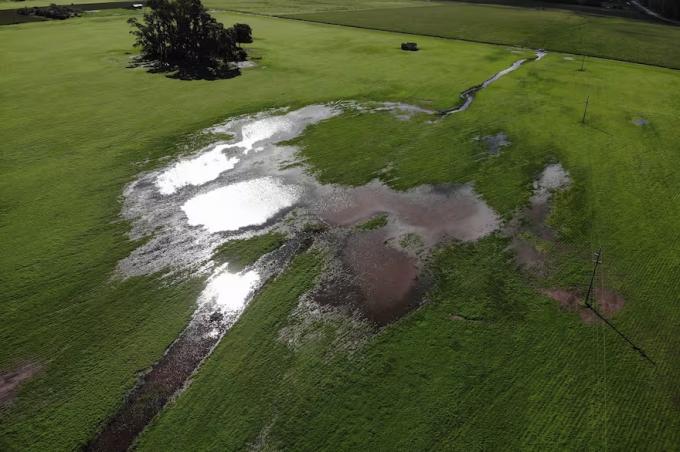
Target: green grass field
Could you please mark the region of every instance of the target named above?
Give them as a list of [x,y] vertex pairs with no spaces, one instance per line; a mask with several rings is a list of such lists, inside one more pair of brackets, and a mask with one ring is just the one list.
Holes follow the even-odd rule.
[[[124,185],[139,172],[155,166],[179,151],[192,133],[227,117],[277,106],[298,106],[342,98],[410,100],[447,92],[440,105],[454,103],[459,91],[516,58],[504,49],[477,45],[456,44],[456,52],[471,63],[463,70],[442,71],[433,69],[453,44],[430,39],[435,50],[426,59],[431,72],[404,63],[410,56],[396,50],[403,36],[321,27],[276,19],[221,15],[224,22],[247,21],[258,31],[252,51],[261,66],[236,79],[214,82],[185,82],[126,68],[133,47],[124,16],[85,18],[0,28],[0,50],[4,68],[2,74],[2,179],[0,189],[2,200],[0,259],[2,284],[0,368],[10,370],[26,361],[37,361],[45,369],[25,387],[15,404],[4,411],[0,434],[1,448],[69,449],[87,440],[100,424],[116,407],[126,390],[134,384],[137,373],[153,363],[184,325],[193,308],[200,281],[167,288],[153,278],[132,279],[122,283],[109,281],[117,262],[137,246],[126,239],[127,225],[119,219],[119,199]],[[346,71],[347,60],[355,58],[352,71]],[[355,60],[356,55],[368,55],[372,58]],[[319,53],[327,55],[322,61],[314,56]],[[338,42],[348,47],[337,52]]]
[[[678,267],[672,263],[680,256],[680,246],[673,226],[680,218],[675,188],[680,182],[672,169],[678,156],[674,150],[680,136],[673,123],[680,102],[679,76],[675,71],[602,60],[589,61],[585,72],[578,72],[579,64],[552,53],[544,61],[526,67],[483,92],[471,110],[428,127],[414,120],[406,124],[388,115],[347,116],[312,127],[300,141],[305,157],[322,181],[357,185],[370,180],[389,164],[390,172],[382,177],[400,189],[425,183],[472,181],[491,205],[506,215],[529,197],[531,181],[546,161],[563,161],[575,179],[575,187],[560,198],[553,222],[571,248],[556,266],[555,275],[548,281],[532,280],[518,274],[502,240],[488,239],[474,246],[445,248],[433,263],[437,283],[428,305],[380,333],[358,353],[327,355],[336,333],[330,325],[320,325],[321,337],[294,352],[281,345],[275,328],[257,326],[285,320],[285,315],[240,325],[239,333],[256,335],[268,352],[259,347],[235,355],[231,339],[223,342],[194,385],[144,435],[141,449],[158,450],[173,446],[236,449],[245,444],[264,444],[266,449],[313,450],[351,450],[360,449],[416,450],[675,449],[678,443],[677,362],[675,328]],[[656,369],[644,362],[608,329],[582,325],[575,314],[566,314],[531,290],[546,283],[565,287],[585,285],[592,264],[589,255],[600,244],[606,251],[606,282],[624,293],[628,304],[616,318],[616,324],[642,342],[659,363]],[[475,135],[495,133],[506,130],[514,144],[501,157],[480,160]],[[246,317],[260,315],[263,303],[279,304],[281,300],[263,295]],[[586,95],[592,96],[588,125],[579,124]],[[453,313],[483,319],[480,323],[451,320]],[[650,128],[640,128],[631,122],[636,117],[650,118]],[[635,89],[641,77],[650,82],[646,89]],[[449,58],[439,67],[457,64]],[[263,381],[274,382],[262,391]],[[258,394],[244,400],[242,394]]]
[[367,28],[510,45],[515,45],[636,62],[680,69],[680,27],[670,26],[621,18],[592,15],[564,10],[542,10],[493,5],[473,4],[452,2],[447,4],[431,5],[424,7],[394,8],[377,8],[358,11],[325,11],[290,15],[289,17],[305,20]]
[[[323,267],[324,255],[312,251],[298,257],[283,275],[265,287],[200,370],[189,389],[165,410],[139,440],[141,450],[239,450],[251,445],[271,450],[432,449],[478,450],[559,449],[676,450],[680,441],[680,340],[677,336],[680,257],[678,192],[680,83],[679,71],[593,58],[580,73],[580,63],[553,52],[542,61],[524,67],[481,92],[471,109],[433,124],[400,121],[387,114],[339,117],[311,128],[298,142],[311,169],[322,181],[360,185],[379,175],[401,190],[425,183],[472,182],[488,203],[507,217],[531,195],[531,183],[546,162],[561,161],[574,177],[574,188],[558,197],[552,221],[564,245],[549,281],[528,277],[516,269],[504,238],[494,236],[472,245],[443,247],[431,261],[434,284],[426,305],[348,351],[336,347],[349,326],[339,320],[315,323],[301,347],[290,348],[279,338],[282,329],[294,323],[290,314]],[[232,80],[185,82],[126,68],[132,49],[125,17],[104,14],[65,21],[0,27],[1,90],[0,232],[0,373],[32,361],[42,368],[9,406],[0,407],[0,450],[71,450],[86,442],[116,408],[140,372],[156,361],[185,325],[204,281],[199,278],[172,285],[151,277],[113,280],[116,263],[137,246],[125,236],[129,226],[119,218],[121,191],[139,172],[167,164],[169,158],[197,147],[195,132],[231,116],[271,108],[347,99],[409,102],[436,109],[455,105],[460,91],[484,80],[519,57],[506,47],[229,13],[216,15],[223,23],[246,22],[253,26],[256,42],[249,47],[259,66]],[[585,285],[592,265],[589,254],[600,244],[605,248],[605,282],[625,295],[626,305],[613,321],[642,345],[659,365],[651,368],[606,328],[586,325],[535,291],[535,287]],[[479,144],[473,137],[505,131],[513,144],[497,157],[479,159]],[[275,244],[255,241],[231,251],[249,261]],[[424,50],[415,54],[398,51],[399,42],[415,39]],[[585,97],[591,96],[587,125],[580,124]],[[454,313],[483,318],[482,322],[451,320]],[[635,117],[649,120],[647,127],[633,125]]]

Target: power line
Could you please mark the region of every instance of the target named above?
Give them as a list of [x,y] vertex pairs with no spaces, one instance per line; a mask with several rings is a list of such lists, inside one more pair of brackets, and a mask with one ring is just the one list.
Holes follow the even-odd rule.
[[585,301],[585,305],[589,309],[601,320],[614,331],[648,362],[655,366],[656,364],[646,353],[642,348],[637,345],[623,333],[594,307],[590,301],[595,277],[597,269],[601,261],[602,250],[600,249],[595,255],[595,262],[588,290]]

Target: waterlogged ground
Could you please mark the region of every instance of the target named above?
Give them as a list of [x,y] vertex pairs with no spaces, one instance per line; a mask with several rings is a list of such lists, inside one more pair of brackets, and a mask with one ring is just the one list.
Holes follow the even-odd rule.
[[[293,256],[313,245],[328,260],[314,288],[300,302],[297,325],[281,331],[283,342],[298,345],[306,333],[304,325],[333,311],[359,325],[366,322],[379,327],[393,322],[420,305],[431,283],[427,268],[429,256],[440,244],[473,242],[497,232],[511,238],[510,247],[520,267],[534,274],[545,274],[547,256],[525,237],[529,234],[542,240],[556,240],[553,230],[546,224],[553,194],[568,187],[572,179],[559,163],[548,164],[534,182],[528,207],[519,210],[508,224],[468,185],[424,185],[398,192],[377,179],[359,187],[320,183],[303,161],[299,148],[290,143],[308,127],[346,115],[391,114],[399,121],[409,121],[418,116],[430,116],[430,120],[420,121],[423,127],[433,127],[441,113],[399,103],[372,103],[342,102],[314,105],[295,110],[280,109],[234,118],[205,132],[231,138],[210,145],[159,170],[144,174],[126,188],[123,215],[133,223],[132,237],[148,240],[119,264],[119,278],[162,272],[169,278],[185,278],[204,273],[206,282],[190,325],[130,395],[122,409],[107,423],[88,448],[112,450],[128,447],[166,402],[180,389],[242,313],[255,292],[287,266]],[[284,245],[244,269],[215,258],[216,252],[227,242],[274,232],[287,238]],[[482,138],[492,157],[511,144],[503,132]],[[541,292],[565,305],[563,289]],[[372,328],[354,326],[351,330],[365,336]],[[572,294],[567,301],[570,308],[581,298]],[[451,315],[454,319],[475,320],[461,313]],[[605,313],[611,315],[616,310],[605,308]],[[462,105],[470,105],[464,95]]]
[[[184,230],[176,235],[134,223],[141,241],[129,242],[129,222],[119,220],[121,187],[180,152],[196,152],[203,145],[182,150],[183,136],[227,118],[292,104],[291,111],[337,99],[405,101],[440,111],[457,103],[459,93],[528,55],[515,49],[254,16],[215,13],[222,23],[247,22],[256,30],[256,42],[248,48],[259,58],[243,77],[211,83],[181,83],[127,67],[132,50],[124,17],[85,17],[64,22],[2,27],[1,46],[11,71],[5,73],[7,116],[3,120],[3,191],[6,201],[0,228],[10,240],[3,240],[0,362],[5,402],[0,403],[0,450],[75,449],[92,439],[138,380],[164,382],[151,391],[138,393],[161,405],[182,374],[172,357],[185,356],[191,385],[168,405],[140,439],[139,450],[262,449],[673,449],[678,442],[677,238],[677,124],[679,78],[673,71],[552,53],[538,63],[527,64],[480,93],[467,111],[440,120],[425,113],[341,114],[310,126],[295,140],[304,164],[321,181],[363,187],[375,178],[403,192],[426,184],[452,191],[451,182],[466,184],[504,220],[498,232],[472,242],[443,242],[430,251],[415,236],[387,242],[381,236],[398,225],[393,215],[379,214],[359,224],[310,229],[311,250],[281,223],[301,207],[282,208],[267,224],[243,230],[208,232],[205,217],[190,226],[183,206],[194,197],[225,186],[216,179],[203,185],[185,185],[162,197],[154,178],[144,215]],[[425,287],[424,304],[382,328],[367,320],[372,306],[355,305],[362,298],[361,281],[352,278],[354,256],[361,257],[366,242],[405,275],[387,299],[408,291],[414,272]],[[515,209],[530,208],[533,180],[538,180],[545,165],[562,162],[573,183],[550,196],[555,207],[545,223],[558,240],[540,239],[529,221],[519,223],[528,249],[542,259],[544,278],[532,267],[518,272],[512,240],[501,236]],[[653,369],[600,325],[581,322],[578,307],[591,270],[593,249],[602,246],[608,286],[621,295],[610,302],[612,309],[626,301],[612,323],[647,349],[659,368]],[[283,255],[249,265],[264,252],[249,254],[245,266],[215,243],[238,237],[283,237],[267,229],[282,228],[284,239],[269,240]],[[219,338],[229,316],[220,313],[238,310],[240,288],[258,287],[244,314]],[[319,285],[352,283],[347,300],[338,300],[339,290],[327,290],[334,298],[321,305]],[[213,319],[201,330],[186,327],[196,309]],[[572,299],[560,310],[560,302],[542,294],[565,290]],[[400,52],[399,42],[415,39],[423,50]],[[226,158],[238,158],[220,177],[239,170],[241,155],[227,150]],[[200,332],[200,346],[183,340],[181,332]],[[592,96],[586,124],[580,123],[586,96]],[[217,294],[234,287],[222,310]],[[639,39],[622,23],[613,24],[633,39]],[[208,350],[207,361],[192,352]],[[250,240],[233,240],[231,244],[256,243]],[[539,39],[531,47],[550,46]]]
[[[176,277],[182,274],[202,272],[208,275],[208,285],[199,300],[201,304],[213,303],[225,312],[236,313],[242,309],[249,293],[264,281],[255,269],[235,274],[229,271],[229,262],[216,266],[211,257],[217,247],[226,241],[264,233],[273,229],[285,232],[290,237],[297,237],[309,224],[322,223],[340,231],[338,239],[349,242],[343,259],[356,279],[371,273],[357,265],[378,265],[387,254],[398,266],[414,268],[412,277],[405,279],[408,289],[396,295],[397,300],[383,300],[383,304],[400,303],[415,283],[417,256],[445,240],[473,241],[498,229],[499,217],[475,192],[471,186],[423,186],[404,192],[395,191],[378,180],[359,188],[319,183],[299,160],[298,148],[284,143],[302,134],[305,127],[351,111],[367,114],[390,112],[404,120],[415,114],[430,114],[424,110],[401,104],[360,105],[351,103],[314,105],[291,111],[272,111],[234,119],[213,128],[209,132],[232,135],[233,139],[208,146],[196,155],[182,159],[159,171],[145,174],[125,190],[124,216],[133,221],[133,238],[150,237],[148,241],[119,264],[119,273],[122,278],[161,271]],[[347,238],[348,230],[378,215],[386,215],[387,220],[379,232],[353,233]],[[375,275],[372,282],[360,281],[359,286],[368,299],[373,297],[379,278]],[[370,251],[372,243],[377,255],[371,259],[359,258],[350,250],[361,247],[363,254]]]
[[[329,120],[344,113],[375,114],[391,113],[401,120],[408,120],[414,115],[432,115],[428,110],[396,103],[369,104],[341,103],[309,106],[293,111],[271,111],[233,119],[208,131],[234,137],[228,141],[215,143],[158,171],[145,174],[126,188],[123,215],[133,223],[132,237],[149,239],[119,264],[119,279],[160,272],[172,279],[204,274],[207,279],[191,323],[131,394],[122,408],[87,448],[113,450],[127,447],[174,393],[179,390],[245,308],[253,293],[284,268],[292,256],[311,244],[310,225],[324,229],[323,247],[336,261],[312,295],[313,302],[359,312],[368,320],[381,326],[395,320],[419,304],[427,284],[422,275],[425,259],[433,247],[447,240],[474,241],[499,229],[500,218],[469,185],[451,186],[422,186],[401,193],[376,180],[359,188],[319,183],[299,159],[298,148],[284,143],[298,136],[310,125]],[[257,264],[240,271],[231,270],[228,262],[218,264],[212,257],[218,247],[228,241],[263,234],[274,230],[289,237],[288,244],[258,260]],[[387,218],[378,230],[364,231],[355,227],[379,215]]]
[[[147,240],[118,265],[119,279],[160,272],[173,280],[204,275],[206,282],[190,325],[128,396],[125,404],[88,446],[91,450],[127,448],[166,402],[180,389],[242,313],[253,295],[269,280],[281,272],[295,255],[313,245],[328,261],[315,286],[299,304],[299,323],[303,325],[318,312],[336,312],[360,322],[380,326],[390,324],[421,304],[431,283],[427,268],[432,251],[444,243],[474,242],[497,232],[510,238],[510,248],[519,266],[533,274],[545,276],[547,256],[528,236],[547,241],[555,241],[555,232],[546,223],[553,193],[567,188],[572,179],[559,163],[548,164],[534,182],[528,207],[518,210],[507,225],[470,185],[422,185],[400,192],[377,179],[363,185],[350,186],[319,182],[293,142],[311,126],[349,115],[391,115],[400,122],[417,118],[421,128],[433,127],[443,117],[468,110],[478,92],[530,61],[540,61],[546,54],[539,51],[534,59],[522,59],[481,84],[462,92],[460,105],[438,112],[411,105],[391,102],[375,103],[341,102],[313,105],[294,110],[280,109],[234,118],[205,132],[229,138],[214,143],[159,170],[144,174],[126,188],[123,216],[133,223],[132,238]],[[244,269],[214,257],[226,242],[273,233],[287,238],[284,245]],[[491,158],[512,144],[503,131],[493,135],[472,138],[483,143]],[[305,329],[291,327],[281,338],[289,344],[299,343]],[[540,292],[561,302],[563,290],[555,289]],[[463,314],[452,314],[454,319],[475,320]],[[361,326],[354,331],[369,331]],[[575,294],[569,300],[580,300]]]

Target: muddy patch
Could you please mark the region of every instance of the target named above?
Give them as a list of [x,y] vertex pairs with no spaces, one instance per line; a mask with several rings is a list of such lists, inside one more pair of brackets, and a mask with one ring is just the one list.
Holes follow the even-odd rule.
[[236,273],[229,272],[228,263],[217,267],[209,278],[197,302],[198,306],[188,326],[168,348],[163,356],[148,372],[141,376],[135,388],[127,395],[123,405],[84,449],[91,451],[114,451],[129,450],[137,437],[172,397],[182,390],[193,374],[229,329],[238,319],[257,289],[266,281],[277,275],[294,256],[309,245],[307,240],[294,239],[263,258],[256,267]]
[[[593,311],[584,304],[584,296],[580,291],[573,289],[540,289],[541,293],[551,299],[558,302],[561,308],[566,311],[577,313],[580,318],[584,323],[591,324],[598,322],[602,322]],[[592,304],[604,317],[608,319],[612,317],[623,308],[625,301],[621,295],[612,290],[605,288],[598,288],[594,291]]]
[[454,239],[464,241],[476,240],[496,230],[500,224],[500,217],[475,192],[471,185],[453,186],[435,186],[425,185],[403,192],[396,191],[379,182],[375,181],[361,187],[346,189],[331,201],[322,206],[319,212],[321,218],[333,226],[350,226],[362,223],[380,214],[385,214],[388,218],[386,240],[390,240],[412,233],[422,238],[426,246],[430,247],[446,239]]
[[623,309],[625,302],[624,298],[616,292],[610,289],[600,287],[595,290],[595,303],[601,313],[606,317],[611,317],[622,309]]
[[[131,239],[145,242],[119,263],[116,279],[157,273],[170,283],[176,279],[201,277],[207,280],[191,322],[158,363],[142,376],[119,410],[88,445],[89,450],[125,450],[163,406],[187,384],[193,373],[239,317],[259,288],[286,267],[292,256],[311,245],[309,224],[326,224],[322,229],[331,260],[329,266],[335,270],[324,274],[308,305],[343,309],[351,319],[359,312],[367,325],[387,325],[418,305],[427,286],[423,271],[424,261],[432,247],[446,240],[474,241],[499,229],[500,217],[476,194],[472,186],[422,186],[401,193],[376,180],[360,188],[320,184],[298,159],[298,148],[284,143],[300,135],[307,127],[349,111],[361,114],[389,112],[404,120],[433,111],[398,103],[369,103],[344,102],[310,106],[295,110],[280,109],[234,118],[207,131],[233,138],[215,143],[160,170],[142,174],[124,190],[123,217],[132,223]],[[219,265],[211,258],[217,247],[230,240],[245,238],[275,230],[290,238],[282,248],[261,258],[256,264],[239,272],[230,271],[229,262]],[[387,219],[368,232],[356,226],[380,214]],[[305,335],[291,330],[287,337],[298,338]]]
[[585,323],[590,324],[594,323],[597,319],[596,315],[588,308],[583,303],[583,298],[580,293],[575,290],[557,289],[542,289],[540,292],[544,295],[559,303],[560,308],[565,311],[573,312],[577,313],[581,320]]
[[[421,186],[405,192],[399,192],[375,181],[365,186],[345,189],[328,200],[317,212],[320,218],[335,229],[337,235],[336,242],[338,266],[316,289],[314,297],[320,304],[357,306],[370,321],[382,326],[399,318],[419,304],[427,284],[422,272],[425,259],[433,247],[448,240],[473,241],[492,233],[500,227],[500,217],[468,186]],[[351,227],[362,224],[377,215],[386,216],[385,224],[374,230],[364,230]]]
[[395,320],[417,305],[419,288],[418,279],[419,272],[417,259],[404,252],[386,245],[387,235],[385,231],[371,231],[353,235],[346,243],[342,252],[342,259],[356,279],[360,292],[359,304],[368,319],[382,325]]
[[561,164],[551,164],[546,166],[537,179],[533,182],[533,193],[529,200],[529,205],[518,212],[505,228],[504,233],[511,238],[510,248],[514,251],[516,262],[525,271],[536,276],[545,276],[547,272],[548,257],[539,245],[554,243],[557,237],[554,231],[547,223],[551,208],[551,201],[553,193],[567,188],[571,183],[571,178]]
[[[332,226],[338,228],[351,228],[348,236],[338,241],[340,268],[331,278],[327,278],[318,288],[314,298],[321,304],[347,304],[357,306],[369,320],[379,325],[390,323],[419,305],[427,283],[422,273],[423,260],[434,246],[447,240],[474,241],[491,233],[500,227],[500,218],[474,191],[471,186],[421,186],[405,192],[399,192],[375,181],[362,187],[347,188],[324,204],[318,212],[319,217]],[[363,230],[350,227],[362,224],[378,215],[386,217],[385,224],[374,230]]]
[[0,406],[10,404],[18,392],[22,384],[37,374],[43,367],[36,363],[27,363],[9,372],[0,373]]
[[480,136],[475,136],[472,140],[481,142],[484,146],[488,154],[494,156],[499,155],[504,148],[513,144],[509,139],[506,133],[500,132],[494,135]]

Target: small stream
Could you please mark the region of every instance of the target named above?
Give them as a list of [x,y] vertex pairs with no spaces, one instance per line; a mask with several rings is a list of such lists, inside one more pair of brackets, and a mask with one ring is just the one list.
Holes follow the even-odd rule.
[[537,50],[535,56],[536,57],[521,59],[515,62],[509,67],[504,69],[482,83],[474,86],[460,93],[461,103],[453,107],[439,111],[439,114],[443,116],[458,113],[467,110],[473,102],[477,93],[482,90],[488,88],[490,85],[506,75],[515,71],[528,62],[539,61],[547,55],[547,52],[541,50]]

